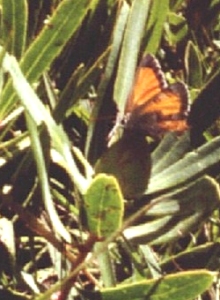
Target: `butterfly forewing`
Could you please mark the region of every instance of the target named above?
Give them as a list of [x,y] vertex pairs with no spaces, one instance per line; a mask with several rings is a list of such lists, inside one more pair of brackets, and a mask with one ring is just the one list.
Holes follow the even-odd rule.
[[158,62],[153,56],[147,55],[142,61],[137,71],[133,88],[126,105],[126,112],[130,112],[137,106],[141,105],[157,95],[159,92],[167,87],[167,84]]
[[128,100],[128,104],[126,108],[127,116],[127,123],[125,124],[125,128],[134,128],[142,130],[147,135],[155,137],[161,136],[163,134],[167,131],[172,131],[183,132],[188,128],[186,118],[188,110],[188,94],[186,86],[182,83],[178,82],[169,86],[167,85],[159,64],[153,56],[147,55],[138,70],[134,87],[130,97]]

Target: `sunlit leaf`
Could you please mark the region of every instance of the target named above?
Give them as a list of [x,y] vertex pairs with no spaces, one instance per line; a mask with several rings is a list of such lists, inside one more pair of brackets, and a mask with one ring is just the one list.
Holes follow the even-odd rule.
[[113,232],[120,228],[122,223],[123,211],[123,199],[121,194],[120,189],[116,180],[113,176],[102,174],[100,174],[95,177],[87,191],[84,197],[85,211],[87,225],[90,232],[96,236],[101,238],[110,236]]

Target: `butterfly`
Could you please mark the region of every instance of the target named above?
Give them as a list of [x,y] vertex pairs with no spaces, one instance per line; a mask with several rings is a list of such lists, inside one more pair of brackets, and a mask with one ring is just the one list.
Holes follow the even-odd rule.
[[[188,100],[188,92],[184,83],[179,82],[169,85],[166,81],[159,63],[153,55],[147,55],[142,60],[136,74],[133,88],[127,100],[124,116],[121,118],[119,113],[115,125],[110,133],[108,148],[97,162],[95,168],[96,173],[105,173],[114,175],[117,179],[119,183],[125,199],[132,199],[137,198],[143,195],[147,187],[151,171],[151,155],[149,146],[145,136],[150,136],[156,139],[161,138],[167,131],[183,132],[188,128],[187,121],[187,117],[189,109]],[[123,132],[118,131],[123,128]]]
[[172,131],[180,133],[185,131],[188,127],[187,121],[187,117],[189,110],[189,100],[187,87],[183,82],[179,82],[169,85],[168,84],[162,71],[158,60],[153,55],[147,54],[142,60],[136,74],[133,88],[128,98],[122,123],[125,130],[134,130],[154,138],[161,138],[167,131]]

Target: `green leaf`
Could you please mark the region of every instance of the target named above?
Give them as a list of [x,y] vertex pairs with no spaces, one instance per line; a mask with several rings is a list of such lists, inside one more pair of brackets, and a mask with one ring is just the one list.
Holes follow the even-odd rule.
[[28,17],[27,0],[19,0],[15,1],[11,0],[2,0],[2,22],[3,38],[8,52],[14,55],[18,59],[21,57],[25,48],[26,44],[27,25]]
[[175,133],[171,132],[171,133],[166,134],[158,146],[153,152],[151,156],[152,165],[151,176],[153,177],[155,176],[179,160],[191,149],[190,142],[190,136],[189,132],[187,132],[180,137],[178,137]]
[[106,249],[104,252],[103,249],[105,246],[105,241],[101,241],[103,242],[96,242],[96,244],[94,246],[94,251],[98,253],[97,255],[97,259],[100,271],[100,273],[103,283],[105,287],[110,287],[115,286],[117,282],[115,274],[115,270],[114,266],[112,262],[111,255],[109,249]]
[[100,75],[102,71],[100,67],[107,55],[108,51],[104,52],[90,68],[85,71],[82,65],[76,72],[74,72],[67,84],[65,88],[61,93],[59,101],[56,106],[53,115],[55,120],[59,123],[65,118],[66,114],[70,114],[74,109],[70,106],[76,105],[77,101],[85,96],[89,89],[94,83]]
[[156,53],[158,50],[161,40],[164,27],[164,24],[168,16],[169,8],[169,0],[162,0],[164,1],[159,0],[155,0],[153,1],[152,2],[152,6],[150,12],[150,17],[147,23],[147,28],[146,33],[147,31],[147,35],[145,38],[146,42],[145,51],[147,53],[157,54]]
[[126,101],[130,92],[134,79],[134,74],[136,69],[138,56],[142,39],[147,18],[151,2],[150,0],[134,0],[129,15],[124,38],[119,62],[119,66],[116,79],[114,90],[114,99],[116,102],[119,112],[123,114],[125,106]]
[[106,65],[105,70],[98,88],[97,94],[98,96],[96,104],[92,112],[91,119],[88,130],[86,143],[85,150],[86,157],[89,157],[92,162],[97,159],[95,156],[96,149],[90,149],[92,143],[92,139],[95,133],[96,124],[95,120],[99,117],[99,114],[101,106],[105,100],[104,96],[107,88],[114,72],[122,42],[126,23],[127,21],[129,10],[129,5],[124,1],[121,6],[118,10],[118,13],[116,22],[112,36],[112,42],[108,59]]
[[197,269],[207,269],[211,271],[217,271],[219,268],[220,242],[209,242],[186,250],[174,256],[170,257],[160,265],[161,269],[165,272],[169,272],[170,273],[175,271],[177,265],[180,269],[183,268],[188,270]]
[[[39,35],[30,46],[23,56],[20,64],[21,68],[29,82],[32,83],[36,82],[42,74],[51,64],[56,57],[61,51],[69,39],[73,34],[81,25],[83,19],[89,8],[88,0],[63,0],[60,4]],[[13,108],[15,99],[11,82],[8,82],[3,92],[0,107],[1,119]]]
[[170,2],[170,6],[171,10],[176,11],[181,8],[181,4],[182,6],[185,0],[171,0]]
[[57,124],[54,120],[49,112],[45,107],[23,75],[15,58],[11,56],[7,52],[4,58],[3,65],[4,70],[8,72],[11,76],[14,88],[20,99],[26,111],[31,117],[35,123],[36,126],[40,125],[43,123],[45,124],[48,131],[52,140],[52,144],[59,154],[62,159],[63,164],[68,173],[71,177],[73,181],[77,186],[79,190],[83,193],[86,189],[88,185],[87,179],[80,173],[73,159],[72,154],[70,148],[70,143],[62,127]]
[[187,82],[190,87],[195,88],[201,88],[203,84],[203,74],[201,61],[202,61],[201,53],[199,53],[198,47],[195,46],[192,41],[189,41],[186,48],[185,59],[185,65],[187,76]]
[[[29,115],[27,114],[26,118],[31,141],[31,145],[34,157],[36,163],[38,176],[44,205],[50,219],[54,232],[58,233],[59,236],[63,238],[66,242],[71,243],[71,238],[69,233],[61,221],[56,210],[50,189],[50,185],[48,176],[48,172],[44,155],[43,150],[46,150],[43,146],[40,139],[39,131],[35,123]],[[51,139],[45,134],[46,130],[42,136],[47,138],[47,143]],[[47,149],[49,151],[51,149]]]
[[166,36],[165,37],[170,47],[175,47],[177,43],[181,42],[186,36],[188,32],[188,28],[186,19],[182,16],[176,13],[170,12],[168,16],[168,21],[165,25]]
[[123,198],[118,184],[116,179],[112,176],[104,174],[98,174],[94,179],[88,189],[84,197],[85,211],[87,224],[89,231],[97,237],[101,238],[110,236],[110,235],[121,227],[124,209],[123,206]]
[[114,288],[102,289],[100,297],[103,300],[110,300],[114,299],[121,300],[133,300],[137,299],[140,300],[144,299],[153,300],[189,300],[199,295],[205,291],[210,287],[213,282],[215,278],[215,274],[208,271],[202,270],[186,272],[177,273],[179,274],[168,275],[156,280],[144,280],[136,283],[124,284],[118,286]]
[[[182,188],[173,190],[172,192],[165,194],[152,200],[152,207],[147,211],[146,216],[147,220],[146,222],[142,221],[142,224],[126,228],[123,235],[132,243],[139,243],[162,244],[170,242],[180,238],[201,225],[213,212],[219,205],[220,201],[220,192],[218,183],[210,177],[205,176]],[[154,219],[153,221],[149,221],[149,217]]]
[[95,166],[95,173],[105,173],[114,175],[117,179],[121,188],[123,194],[126,199],[129,199],[139,197],[143,194],[146,189],[150,175],[151,165],[150,150],[147,142],[143,136],[130,132],[126,132],[123,136],[108,149],[106,151],[97,162]]
[[149,183],[148,188],[145,194],[149,194],[164,190],[169,189],[199,177],[203,174],[210,168],[219,163],[220,147],[220,138],[216,136],[216,138],[195,150],[188,153],[181,159],[169,166],[159,173],[151,177]]

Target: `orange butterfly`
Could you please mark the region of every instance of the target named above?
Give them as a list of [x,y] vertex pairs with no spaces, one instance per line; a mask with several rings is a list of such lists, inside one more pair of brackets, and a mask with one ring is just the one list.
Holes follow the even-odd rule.
[[125,110],[125,115],[123,119],[124,127],[126,129],[134,129],[144,133],[146,135],[156,138],[163,136],[168,131],[183,132],[188,128],[187,121],[187,117],[189,109],[188,100],[188,92],[186,86],[181,81],[170,85],[167,84],[159,63],[154,56],[148,54],[147,56],[143,58],[137,72],[134,84],[134,87],[128,99]]

